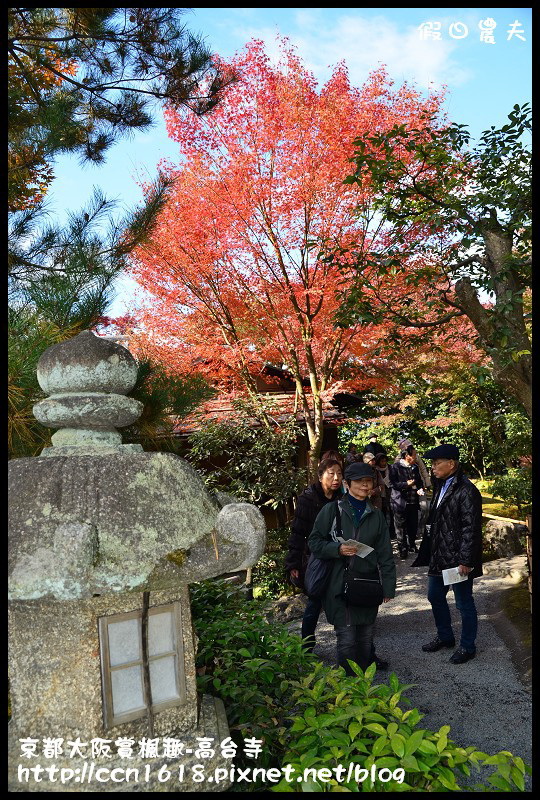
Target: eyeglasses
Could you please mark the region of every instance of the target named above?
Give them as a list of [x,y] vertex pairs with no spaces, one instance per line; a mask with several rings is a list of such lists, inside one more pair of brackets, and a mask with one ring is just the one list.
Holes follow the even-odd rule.
[[452,459],[437,459],[439,460],[432,461],[431,466],[434,467],[438,466],[442,464],[446,463]]

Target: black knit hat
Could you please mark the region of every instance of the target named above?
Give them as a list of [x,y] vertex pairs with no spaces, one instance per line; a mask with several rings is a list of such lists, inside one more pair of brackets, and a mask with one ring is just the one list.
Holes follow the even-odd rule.
[[449,444],[442,444],[428,451],[424,455],[424,457],[432,460],[443,459],[459,460],[459,450],[455,445]]
[[361,462],[354,462],[346,467],[344,476],[346,481],[359,480],[366,477],[374,479],[375,475],[372,467],[365,463]]

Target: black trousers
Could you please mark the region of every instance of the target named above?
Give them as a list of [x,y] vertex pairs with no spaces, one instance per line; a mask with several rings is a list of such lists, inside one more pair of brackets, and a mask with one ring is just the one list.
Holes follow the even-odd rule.
[[[307,602],[302,621],[301,636],[304,641],[304,648],[312,652],[316,642],[315,632],[319,617],[322,610],[322,600],[314,597],[309,597]],[[368,665],[376,660],[375,647],[372,638],[370,648]],[[344,666],[350,672],[348,665],[345,662],[339,665]],[[371,628],[373,633],[373,625]]]
[[387,523],[389,530],[391,539],[395,539],[396,535],[394,523],[394,516],[391,508],[389,498],[382,498],[382,511]]
[[407,504],[403,510],[396,510],[394,513],[394,521],[398,546],[400,550],[412,549],[415,545],[418,525],[418,503],[413,504]]
[[352,660],[356,663],[365,671],[372,661],[374,661],[374,656],[372,648],[372,643],[374,624],[364,625],[334,626],[337,639],[337,653],[338,665],[344,668],[347,675],[353,676],[355,674],[348,664],[348,660]]

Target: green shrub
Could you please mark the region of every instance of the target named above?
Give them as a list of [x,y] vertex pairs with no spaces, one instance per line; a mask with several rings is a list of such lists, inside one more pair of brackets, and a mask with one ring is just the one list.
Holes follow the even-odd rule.
[[231,734],[244,732],[264,740],[264,750],[256,765],[265,766],[273,764],[281,751],[280,735],[292,710],[291,700],[297,677],[311,673],[318,659],[303,649],[300,637],[290,634],[282,624],[267,622],[263,615],[261,603],[254,601],[247,601],[238,590],[224,586],[221,581],[209,581],[190,586],[194,626],[199,638],[196,665],[199,672],[204,672],[198,679],[199,690],[222,697],[226,707]]
[[[249,783],[246,791],[268,790],[281,792],[326,791],[460,791],[459,779],[484,766],[496,767],[487,783],[465,788],[472,791],[525,791],[524,776],[530,770],[521,759],[506,751],[490,756],[472,747],[458,747],[448,738],[449,726],[443,726],[437,733],[417,727],[423,715],[416,709],[403,710],[402,706],[411,704],[401,694],[411,686],[400,684],[395,674],[390,675],[388,683],[373,685],[374,663],[364,672],[353,664],[356,676],[348,678],[343,670],[322,665],[317,658],[303,649],[299,637],[291,634],[280,624],[268,623],[262,615],[260,602],[246,600],[241,591],[221,581],[209,581],[190,586],[194,624],[199,638],[197,661],[199,690],[217,695],[224,701],[232,737],[240,744],[242,734],[263,740],[263,751],[257,761],[257,767],[289,767],[297,773],[291,780],[272,785]],[[368,778],[363,782],[338,780],[297,782],[304,769],[332,769],[342,765],[346,772],[351,764],[369,772],[374,765],[377,771],[385,767],[397,776],[385,784]],[[236,764],[253,767],[239,752]],[[403,770],[403,782],[398,774],[396,770]],[[232,791],[243,791],[242,783]]]
[[287,550],[287,544],[290,533],[290,526],[273,529],[269,529],[267,533],[265,553],[254,566],[252,570],[252,581],[255,597],[262,599],[276,599],[283,595],[290,595],[294,593],[294,588],[288,580],[284,568],[284,561]]
[[334,669],[318,664],[312,674],[298,681],[292,699],[295,707],[291,728],[283,732],[281,740],[284,748],[281,767],[290,764],[294,769],[292,780],[282,780],[271,791],[358,791],[358,782],[354,777],[348,782],[331,778],[326,782],[311,779],[306,782],[297,780],[307,770],[344,768],[345,777],[351,764],[368,773],[385,768],[397,776],[387,782],[371,781],[371,775],[360,774],[362,791],[460,791],[459,777],[487,764],[497,767],[488,780],[489,786],[478,784],[472,790],[485,791],[524,791],[524,775],[529,769],[521,759],[505,751],[490,757],[473,747],[461,748],[447,737],[451,727],[445,726],[434,732],[417,727],[423,715],[416,709],[402,710],[400,703],[409,703],[401,694],[411,686],[400,684],[395,674],[390,675],[388,684],[372,685],[376,667],[373,663],[364,673],[357,665],[351,664],[358,677],[347,677],[343,669]]
[[288,540],[291,533],[290,525],[286,526],[267,530],[265,553],[282,554],[287,551]]
[[[278,428],[270,428],[265,425],[255,426],[254,422],[261,414],[260,403],[238,399],[232,402],[236,412],[234,422],[210,422],[189,437],[190,449],[185,456],[203,475],[206,486],[211,490],[221,490],[234,495],[237,499],[263,507],[276,509],[295,495],[306,485],[306,470],[295,465],[298,431],[293,420],[286,421]],[[274,404],[267,400],[264,404],[267,414],[275,411]],[[222,462],[226,454],[226,464]]]
[[495,479],[491,486],[491,491],[492,495],[516,505],[519,514],[526,514],[531,513],[532,505],[532,470],[529,468],[521,468],[519,469],[510,469],[506,476],[502,476]]
[[275,557],[270,554],[263,554],[252,570],[252,580],[255,596],[264,599],[275,599],[281,596],[294,593],[294,588],[288,580],[285,573],[283,565],[284,557],[282,553]]

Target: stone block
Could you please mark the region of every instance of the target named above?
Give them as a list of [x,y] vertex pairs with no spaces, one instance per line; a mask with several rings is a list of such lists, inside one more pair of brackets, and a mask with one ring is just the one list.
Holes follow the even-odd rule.
[[517,522],[513,523],[507,520],[488,520],[485,527],[484,540],[485,544],[495,551],[498,557],[503,558],[521,554],[525,552],[525,536],[527,529],[523,524]]

